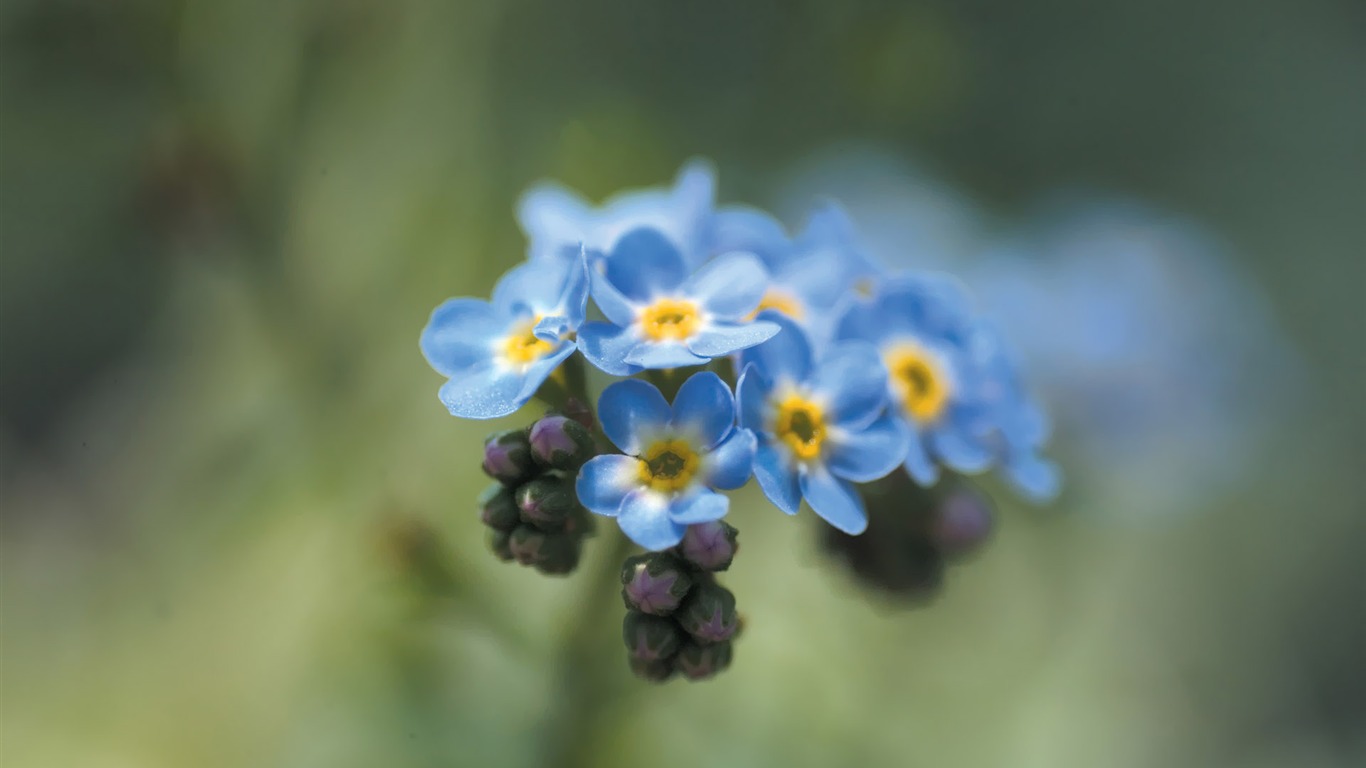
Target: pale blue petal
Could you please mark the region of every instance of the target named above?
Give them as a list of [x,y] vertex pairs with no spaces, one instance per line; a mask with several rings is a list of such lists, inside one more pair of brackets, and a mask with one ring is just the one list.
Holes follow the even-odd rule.
[[685,527],[673,521],[669,515],[669,499],[662,494],[647,490],[639,489],[628,494],[621,505],[617,523],[624,534],[639,546],[652,551],[660,551],[676,545],[681,542]]
[[795,515],[798,511],[802,495],[796,469],[789,460],[786,452],[776,447],[767,441],[763,441],[757,447],[753,464],[754,476],[767,498],[782,511],[790,515]]
[[681,495],[673,499],[669,508],[669,516],[674,523],[685,525],[691,525],[719,520],[727,514],[730,500],[725,496],[706,489],[700,489],[691,493]]
[[683,345],[676,342],[652,342],[640,341],[624,357],[627,364],[647,369],[667,369],[703,365],[709,360],[692,353]]
[[715,372],[705,371],[691,375],[679,389],[672,406],[674,428],[687,429],[700,446],[708,449],[720,442],[731,430],[735,421],[735,406],[733,396],[729,388]]
[[936,429],[928,436],[930,446],[934,454],[946,465],[960,472],[969,473],[976,473],[984,471],[992,464],[994,457],[992,450],[980,441],[973,440],[958,430],[944,429]]
[[760,430],[765,426],[765,412],[767,404],[767,397],[771,384],[752,363],[744,367],[736,387],[738,412],[740,425],[749,429]]
[[683,285],[683,294],[698,301],[709,313],[723,320],[736,320],[747,316],[757,308],[767,289],[769,280],[767,272],[757,257],[744,253],[729,253],[716,258],[706,264]]
[[732,490],[742,487],[751,475],[758,440],[750,429],[737,429],[727,439],[704,457],[702,463],[702,474],[706,485],[724,490]]
[[731,206],[716,212],[713,218],[710,245],[711,254],[721,254],[739,251],[756,254],[771,271],[784,262],[790,250],[789,239],[781,223],[769,214],[759,209],[742,206]]
[[673,292],[687,279],[687,268],[678,248],[657,230],[641,228],[628,232],[617,241],[605,263],[607,279],[624,297],[637,302],[649,302],[662,292]]
[[493,289],[491,301],[496,310],[505,315],[521,315],[546,314],[558,307],[566,282],[572,272],[572,262],[550,262],[525,262],[509,270],[498,282]]
[[903,463],[911,437],[909,431],[902,421],[891,414],[886,414],[865,429],[832,438],[826,462],[831,472],[840,477],[856,482],[868,482],[884,477]]
[[585,320],[589,291],[587,253],[581,245],[562,284],[562,291],[556,306],[556,312],[567,319],[569,330],[575,330]]
[[744,350],[739,357],[741,367],[753,364],[764,375],[768,382],[803,382],[810,376],[813,357],[809,338],[796,322],[780,313],[766,311],[760,315],[767,321],[775,324],[782,330],[763,343]]
[[629,493],[639,487],[639,468],[640,460],[629,456],[611,454],[594,457],[580,469],[575,486],[576,493],[580,503],[589,510],[597,514],[612,517],[617,516],[623,501]]
[[1061,488],[1061,473],[1056,464],[1033,454],[1023,454],[1010,457],[1004,468],[1007,477],[1014,486],[1035,503],[1045,503],[1056,498]]
[[584,239],[592,223],[592,208],[578,195],[560,185],[552,183],[540,183],[523,194],[517,205],[517,219],[522,229],[532,242],[533,248],[555,247],[565,244],[578,243]]
[[892,334],[892,329],[886,316],[887,311],[881,302],[871,302],[857,301],[849,304],[844,314],[837,324],[837,337],[842,340],[861,340],[877,344]]
[[822,467],[816,465],[807,467],[800,473],[799,480],[802,495],[813,511],[837,529],[851,535],[861,534],[867,528],[867,517],[863,501],[853,484],[835,477]]
[[590,280],[592,298],[605,317],[614,324],[623,327],[630,326],[635,322],[638,308],[615,288],[604,273],[597,270],[592,270]]
[[779,334],[780,325],[762,319],[744,324],[714,323],[697,333],[687,340],[687,348],[697,355],[707,358],[720,356],[757,345]]
[[642,438],[668,425],[672,414],[670,406],[656,387],[637,378],[614,382],[605,389],[599,399],[598,414],[604,434],[621,450],[627,454],[638,455],[643,448]]
[[558,341],[573,330],[568,318],[562,315],[550,315],[542,318],[533,328],[533,335],[542,340],[554,342]]
[[443,385],[439,392],[440,399],[453,416],[471,419],[490,419],[509,415],[518,410],[529,398],[521,396],[525,377],[491,363],[485,366],[457,374]]
[[420,338],[420,348],[431,366],[442,375],[450,376],[488,362],[492,359],[492,341],[508,332],[509,318],[495,311],[488,302],[472,298],[449,299],[434,310]]
[[580,328],[577,338],[578,347],[593,365],[611,375],[624,376],[637,372],[640,368],[626,362],[626,355],[640,343],[629,329],[602,322],[587,322]]
[[551,353],[537,360],[524,368],[521,373],[523,385],[518,397],[524,402],[534,396],[541,385],[565,359],[572,355],[576,348],[574,344],[564,342]]
[[925,445],[924,440],[921,436],[913,432],[908,443],[904,467],[912,479],[922,486],[927,487],[933,486],[937,481],[939,473],[938,468],[930,456]]
[[868,342],[848,341],[836,345],[817,365],[811,380],[811,390],[825,397],[830,421],[850,429],[858,429],[870,423],[880,415],[887,403],[888,397],[887,373],[877,350]]

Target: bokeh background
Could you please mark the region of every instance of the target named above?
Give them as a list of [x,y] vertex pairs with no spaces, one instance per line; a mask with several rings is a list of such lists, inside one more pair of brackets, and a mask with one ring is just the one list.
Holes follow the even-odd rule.
[[[1366,318],[1366,12],[1348,0],[815,3],[296,0],[0,1],[0,577],[0,762],[8,767],[105,766],[949,765],[954,766],[1350,766],[1366,762],[1366,463]],[[1144,483],[1068,496],[1041,510],[1000,493],[1002,525],[990,548],[952,574],[936,602],[913,610],[869,594],[816,551],[811,517],[785,518],[746,490],[734,517],[746,545],[727,579],[749,621],[732,669],[713,682],[652,687],[627,675],[615,595],[585,594],[588,576],[551,580],[489,557],[473,508],[479,440],[489,426],[449,419],[415,341],[430,309],[449,295],[483,295],[525,249],[511,212],[518,193],[537,178],[556,177],[597,199],[619,188],[662,183],[695,154],[717,163],[722,200],[775,204],[818,191],[853,156],[899,179],[929,173],[996,219],[1012,221],[1056,188],[1108,189],[1193,218],[1220,236],[1289,354],[1239,376],[1295,380],[1257,406],[1276,423],[1227,484],[1148,517]]]

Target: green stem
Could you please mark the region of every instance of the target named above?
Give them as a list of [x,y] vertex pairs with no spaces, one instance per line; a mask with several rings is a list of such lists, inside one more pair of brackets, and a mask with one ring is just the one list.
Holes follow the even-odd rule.
[[631,550],[632,544],[625,536],[612,532],[609,550],[603,552],[587,583],[586,591],[573,612],[563,649],[557,662],[549,708],[542,722],[539,765],[570,767],[595,765],[593,750],[617,692],[624,658],[616,638],[622,608],[620,599],[619,578],[621,565]]

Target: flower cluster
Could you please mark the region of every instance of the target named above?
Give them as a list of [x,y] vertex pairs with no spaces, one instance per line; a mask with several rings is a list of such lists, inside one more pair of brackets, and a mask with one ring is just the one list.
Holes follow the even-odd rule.
[[[933,486],[945,472],[974,475],[998,467],[1007,480],[1031,498],[1045,499],[1057,491],[1058,473],[1038,454],[1048,430],[1000,339],[981,319],[957,282],[938,274],[881,271],[865,257],[853,227],[838,205],[822,205],[794,235],[770,215],[753,208],[715,205],[713,172],[692,162],[669,189],[625,194],[596,207],[561,187],[543,184],[523,197],[517,215],[530,241],[528,259],[499,281],[490,300],[452,299],[435,310],[420,342],[432,367],[448,378],[439,397],[454,416],[483,419],[509,416],[535,396],[550,403],[591,402],[584,362],[613,378],[597,398],[598,444],[617,448],[586,461],[573,480],[573,494],[586,510],[613,519],[632,542],[654,553],[684,546],[688,531],[715,524],[731,510],[726,493],[753,479],[773,505],[791,516],[804,505],[844,535],[859,535],[869,526],[869,484],[894,473],[922,486]],[[556,476],[558,494],[568,478]]]

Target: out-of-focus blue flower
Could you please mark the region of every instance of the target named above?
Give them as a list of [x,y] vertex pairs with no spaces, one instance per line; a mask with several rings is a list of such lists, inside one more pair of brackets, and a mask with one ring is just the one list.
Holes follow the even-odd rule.
[[518,203],[517,214],[520,225],[530,240],[530,251],[534,256],[547,253],[556,254],[565,245],[582,243],[587,250],[599,253],[611,253],[625,234],[639,228],[651,228],[663,234],[695,269],[705,258],[704,240],[713,214],[715,195],[715,174],[709,164],[694,159],[682,167],[671,188],[624,191],[595,207],[578,194],[554,182],[541,182],[526,192]]
[[578,256],[545,263],[523,264],[508,272],[496,285],[491,302],[472,298],[452,298],[435,309],[419,341],[429,365],[449,379],[439,392],[440,399],[454,416],[484,420],[509,415],[526,403],[555,368],[576,349],[573,337],[584,317],[589,288],[582,252]]
[[784,512],[795,515],[803,498],[816,513],[837,528],[851,534],[859,534],[868,526],[865,506],[854,484],[881,478],[901,464],[911,438],[896,413],[887,413],[887,375],[876,349],[864,341],[838,343],[817,360],[804,333],[792,320],[771,315],[784,329],[776,337],[741,354],[743,371],[737,388],[742,426],[753,430],[759,439],[754,464],[755,475],[766,496]]
[[904,461],[908,473],[919,483],[930,486],[938,479],[938,462],[963,473],[981,472],[992,465],[993,450],[981,440],[981,432],[990,415],[977,395],[983,382],[969,352],[975,326],[966,297],[955,281],[939,276],[904,275],[884,282],[872,300],[851,306],[839,323],[838,338],[870,342],[877,347],[886,370],[885,385],[890,395],[891,407],[913,432]]
[[859,279],[871,277],[877,271],[857,244],[852,224],[838,205],[827,203],[812,213],[799,236],[790,239],[781,223],[764,211],[742,206],[725,207],[717,212],[712,223],[710,251],[714,253],[749,252],[759,257],[769,274],[769,282],[757,309],[775,310],[795,321],[822,346],[832,334],[834,320],[852,296],[851,290]]
[[719,256],[692,273],[679,251],[659,231],[639,228],[621,237],[612,251],[591,270],[591,295],[609,322],[588,322],[580,329],[578,343],[588,361],[612,375],[628,375],[643,369],[660,369],[697,365],[764,341],[779,331],[777,324],[751,319],[766,289],[767,276],[760,261],[751,254],[735,253]]
[[599,415],[604,433],[624,454],[600,455],[587,462],[579,473],[575,489],[582,504],[594,513],[616,518],[622,531],[638,545],[658,552],[681,542],[686,526],[720,519],[727,513],[730,499],[712,489],[739,489],[751,476],[756,440],[751,430],[735,427],[735,402],[730,390],[715,373],[701,371],[684,382],[671,406],[655,386],[633,378],[608,385],[599,400]]

